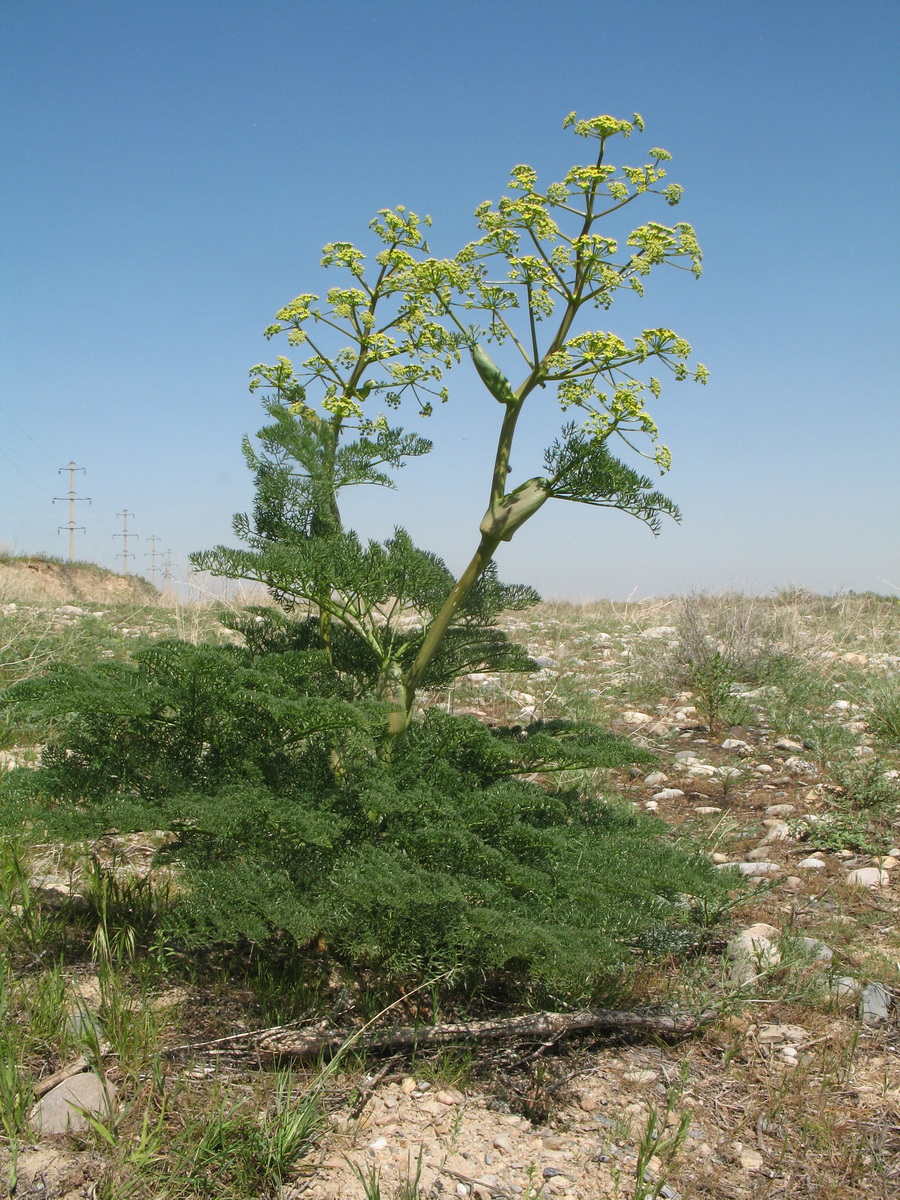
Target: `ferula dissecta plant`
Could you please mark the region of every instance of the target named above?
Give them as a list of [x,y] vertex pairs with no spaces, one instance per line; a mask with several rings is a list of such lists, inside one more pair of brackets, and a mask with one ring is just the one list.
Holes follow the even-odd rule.
[[[322,298],[305,292],[281,309],[265,336],[281,336],[305,356],[296,364],[284,356],[251,369],[251,388],[267,390],[266,408],[280,429],[273,456],[261,461],[247,444],[248,459],[269,492],[251,518],[236,518],[236,529],[251,545],[251,551],[216,550],[193,556],[195,565],[216,574],[260,580],[289,605],[302,598],[319,613],[321,647],[328,651],[334,621],[353,627],[382,656],[377,695],[392,706],[391,734],[404,731],[419,688],[503,543],[553,498],[630,512],[657,533],[663,516],[680,517],[676,505],[612,450],[647,459],[663,474],[671,459],[645,402],[661,396],[661,375],[706,382],[706,369],[691,362],[691,347],[670,328],[646,328],[628,341],[614,333],[589,327],[624,288],[642,295],[649,275],[665,265],[701,275],[701,252],[692,226],[649,220],[617,238],[620,212],[631,205],[677,206],[683,189],[666,181],[667,150],[649,149],[643,166],[616,166],[606,160],[611,144],[644,129],[639,114],[629,121],[603,116],[583,121],[571,113],[563,124],[593,148],[589,163],[572,167],[561,180],[540,187],[536,171],[522,164],[513,168],[506,194],[475,209],[477,236],[450,259],[432,257],[424,232],[431,223],[402,207],[380,211],[370,226],[378,248],[372,260],[350,242],[329,243],[321,264],[345,277]],[[337,497],[344,487],[361,482],[393,486],[391,473],[409,456],[428,452],[428,442],[389,425],[386,412],[413,404],[424,417],[451,397],[445,377],[468,354],[489,399],[497,404],[496,446],[485,510],[470,563],[452,585],[427,594],[392,597],[420,615],[420,635],[400,652],[384,632],[385,615],[361,579],[355,584],[329,577],[327,567],[291,572],[278,566],[279,540],[326,541],[343,536]],[[519,418],[535,392],[544,397],[555,392],[563,417],[558,437],[544,451],[542,472],[517,482],[511,478],[510,460]],[[272,505],[272,488],[285,493]]]

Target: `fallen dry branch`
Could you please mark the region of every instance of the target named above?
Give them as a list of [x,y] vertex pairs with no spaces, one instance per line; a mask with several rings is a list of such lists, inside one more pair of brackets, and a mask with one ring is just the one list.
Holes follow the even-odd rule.
[[540,1012],[513,1018],[490,1021],[449,1023],[426,1026],[380,1028],[355,1034],[316,1026],[298,1029],[278,1028],[264,1031],[253,1039],[253,1049],[263,1058],[291,1057],[312,1058],[335,1053],[350,1042],[355,1049],[398,1051],[463,1041],[482,1042],[504,1040],[556,1039],[579,1030],[594,1029],[611,1029],[623,1031],[644,1031],[667,1035],[687,1035],[712,1015],[673,1014],[657,1010],[583,1010],[575,1013]]
[[44,1078],[34,1083],[33,1089],[36,1096],[41,1097],[60,1084],[75,1076],[88,1070],[90,1066],[89,1060],[85,1056],[81,1056],[72,1062],[64,1066],[51,1075]]

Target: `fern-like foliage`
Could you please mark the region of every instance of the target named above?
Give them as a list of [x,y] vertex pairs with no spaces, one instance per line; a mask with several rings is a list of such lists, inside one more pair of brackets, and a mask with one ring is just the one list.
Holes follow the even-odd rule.
[[256,550],[283,540],[326,535],[341,528],[338,506],[339,495],[346,487],[366,485],[394,488],[391,472],[400,469],[408,458],[421,456],[431,451],[431,443],[426,438],[384,425],[365,425],[351,441],[341,436],[344,428],[325,421],[306,406],[304,389],[294,386],[289,394],[264,398],[263,408],[272,421],[258,431],[259,450],[245,437],[243,444],[244,458],[253,474],[256,493],[252,517],[238,513],[233,520],[236,534]]
[[612,455],[604,443],[599,443],[572,423],[564,427],[562,434],[545,453],[545,467],[549,477],[549,496],[595,506],[616,508],[642,521],[656,534],[660,531],[663,515],[680,521],[680,511],[674,503],[653,487],[652,481]]
[[233,779],[261,779],[274,784],[292,771],[292,759],[302,750],[308,770],[315,758],[321,766],[336,738],[368,735],[381,716],[379,706],[351,701],[351,693],[326,665],[319,651],[260,656],[242,648],[199,646],[178,642],[160,643],[136,654],[134,664],[102,663],[90,669],[56,668],[41,677],[15,685],[0,696],[0,707],[17,706],[43,718],[70,717],[63,737],[44,751],[44,765],[53,771],[60,787],[71,797],[98,796],[118,792],[150,798],[190,785],[212,790]]
[[167,918],[169,935],[185,946],[291,946],[297,954],[322,955],[348,971],[371,970],[400,983],[453,967],[458,982],[539,984],[582,1000],[628,966],[638,945],[660,944],[661,933],[696,937],[701,912],[724,902],[727,883],[704,859],[672,846],[661,823],[574,790],[553,793],[521,775],[577,767],[618,766],[650,757],[623,739],[561,722],[492,731],[470,718],[456,718],[434,710],[411,727],[390,762],[375,753],[384,712],[375,702],[354,698],[357,685],[319,651],[303,645],[313,631],[286,617],[248,613],[246,648],[160,644],[139,654],[134,664],[54,672],[7,690],[0,702],[67,719],[61,736],[35,772],[13,772],[0,786],[3,814],[70,837],[96,836],[105,829],[167,829],[172,837],[159,856],[178,865],[184,880]]
[[[363,543],[353,531],[337,531],[327,537],[282,539],[258,551],[221,547],[192,557],[195,566],[216,574],[264,583],[287,613],[314,607],[332,616],[330,651],[338,668],[352,674],[360,671],[371,688],[392,664],[402,670],[414,661],[433,614],[441,608],[456,580],[441,558],[416,547],[405,530],[398,528],[388,541]],[[532,587],[502,584],[492,562],[462,605],[425,677],[425,686],[441,686],[461,674],[476,670],[534,670],[533,661],[496,626],[500,612],[527,608],[541,599]],[[311,638],[316,626],[299,621],[294,628],[304,648],[316,644]],[[254,617],[277,624],[254,609]],[[279,638],[290,628],[281,622]],[[257,637],[241,622],[241,631]]]

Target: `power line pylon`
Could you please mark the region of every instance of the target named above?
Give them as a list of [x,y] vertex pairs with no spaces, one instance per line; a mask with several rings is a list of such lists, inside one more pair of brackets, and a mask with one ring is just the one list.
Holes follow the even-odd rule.
[[151,535],[148,539],[151,545],[151,550],[145,553],[144,557],[151,557],[151,580],[154,587],[157,587],[157,559],[158,553],[156,546],[160,539],[155,535]]
[[172,549],[168,549],[164,552],[163,575],[164,580],[171,580],[173,576],[171,557],[173,553]]
[[63,497],[54,497],[53,502],[69,500],[69,522],[57,528],[59,533],[66,528],[69,532],[69,562],[74,561],[74,535],[76,530],[85,531],[85,527],[77,526],[74,518],[76,501],[85,501],[91,504],[91,498],[78,496],[74,489],[74,474],[78,471],[86,473],[84,468],[78,468],[72,460],[67,467],[58,469],[58,474],[68,471],[70,486],[68,494]]
[[135,516],[126,509],[116,516],[123,518],[123,529],[122,533],[112,535],[114,538],[119,537],[123,537],[123,551],[119,553],[115,556],[123,559],[123,574],[128,576],[128,560],[135,556],[128,551],[128,537],[135,538],[139,536],[128,530],[128,518]]

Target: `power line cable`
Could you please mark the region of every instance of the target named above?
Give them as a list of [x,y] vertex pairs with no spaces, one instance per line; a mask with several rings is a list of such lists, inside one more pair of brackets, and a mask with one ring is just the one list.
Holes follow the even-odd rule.
[[9,454],[4,449],[0,448],[0,452],[7,461],[34,486],[46,494],[49,495],[41,485],[27,474]]
[[46,457],[52,461],[56,458],[52,455],[38,442],[34,438],[34,437],[5,408],[0,405],[0,412],[21,432],[25,435],[29,442]]

